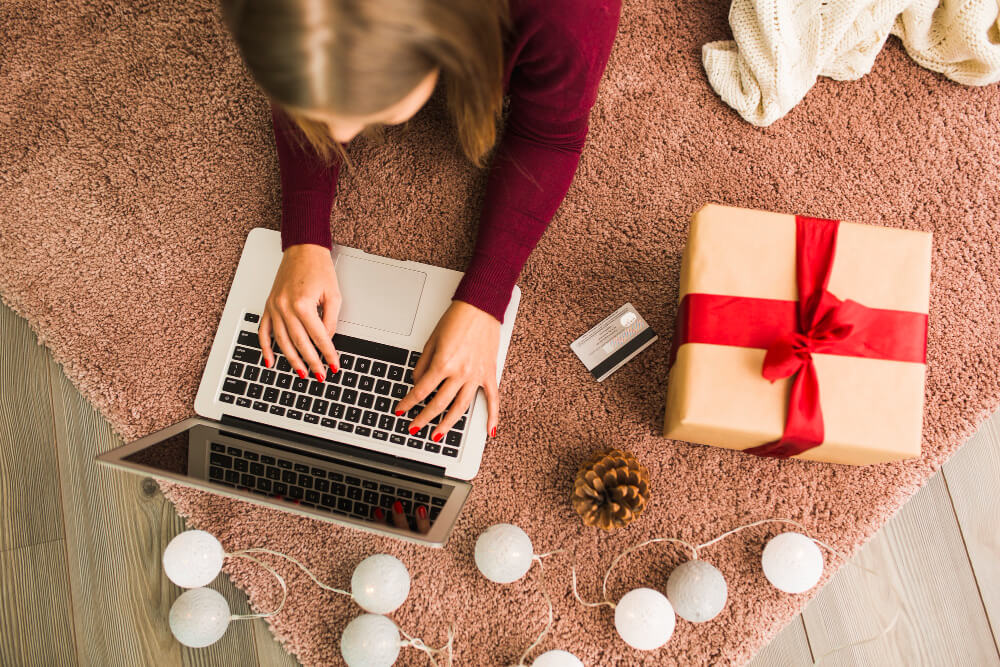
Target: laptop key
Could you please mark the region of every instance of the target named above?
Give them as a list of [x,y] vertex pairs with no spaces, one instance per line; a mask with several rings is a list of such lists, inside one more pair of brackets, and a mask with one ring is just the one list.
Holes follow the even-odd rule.
[[407,421],[403,419],[396,420],[395,433],[407,435],[409,434],[409,425]]
[[388,366],[385,362],[375,361],[371,367],[370,373],[375,376],[379,378],[384,377],[387,371]]
[[256,480],[256,485],[257,489],[263,492],[270,493],[272,486],[271,480],[260,478]]
[[281,470],[274,466],[267,466],[266,471],[266,477],[271,480],[280,480],[281,476]]
[[329,416],[335,419],[342,419],[344,415],[345,411],[345,406],[340,403],[334,403],[330,405]]
[[320,495],[317,491],[313,490],[307,490],[305,493],[305,500],[310,503],[317,504],[320,502]]
[[347,497],[353,500],[361,500],[363,493],[362,489],[358,486],[347,486]]
[[218,399],[222,402],[232,404],[236,398],[232,394],[221,393]]
[[413,371],[412,369],[407,369],[404,376],[404,382],[411,385],[415,384],[414,380]]
[[338,425],[338,430],[350,433],[353,432],[354,425],[350,423],[341,421]]
[[399,383],[395,383],[393,387],[391,394],[393,398],[401,399],[405,397],[409,391],[409,386]]
[[400,381],[404,376],[404,370],[402,366],[391,365],[387,372],[387,379],[395,381]]
[[265,472],[265,466],[258,462],[251,462],[249,472],[255,476],[260,477],[264,476]]
[[406,438],[401,435],[397,434],[391,434],[389,440],[393,444],[402,446],[406,444]]
[[342,393],[341,398],[341,402],[350,405],[355,405],[358,395],[356,390],[352,389],[345,389]]
[[256,366],[246,366],[244,373],[244,378],[251,381],[255,381],[258,379],[260,371],[260,367]]
[[289,373],[279,373],[277,377],[276,384],[279,388],[285,389],[289,389],[291,385],[292,377]]
[[329,403],[326,399],[314,398],[311,411],[319,415],[325,415],[328,409]]
[[435,521],[440,514],[442,508],[436,507],[432,507],[429,517],[432,522]]
[[367,427],[363,426],[357,426],[354,431],[356,435],[364,437],[369,437],[371,434],[371,429]]
[[243,364],[235,361],[230,362],[228,369],[228,375],[238,378],[242,376],[244,368]]
[[308,411],[311,405],[312,400],[309,396],[303,395],[298,395],[295,406],[299,410]]
[[291,470],[286,470],[282,472],[282,476],[281,481],[282,481],[288,484],[295,484],[297,480],[297,476],[295,472]]
[[358,379],[358,374],[351,372],[343,372],[343,376],[341,379],[341,386],[352,388],[356,387]]
[[326,479],[318,478],[320,479],[315,479],[315,489],[321,493],[325,493],[329,492],[330,488],[330,482]]
[[358,384],[358,389],[364,391],[370,391],[373,389],[375,382],[375,378],[369,375],[365,375],[360,377]]
[[305,489],[313,489],[313,478],[306,474],[300,474],[298,477],[298,484]]
[[340,399],[341,391],[341,387],[333,385],[328,385],[325,392],[325,399],[332,401],[336,401]]
[[454,431],[449,431],[445,439],[446,444],[451,446],[456,447],[460,446],[462,438],[462,434]]
[[275,495],[282,496],[286,495],[288,491],[288,488],[286,484],[281,482],[277,482],[273,484],[273,491]]
[[304,494],[304,490],[297,486],[290,486],[287,495],[291,498],[297,500],[303,498]]
[[346,512],[350,512],[352,508],[353,503],[349,500],[345,498],[339,498],[337,501],[337,507],[338,509]]
[[260,398],[263,392],[263,385],[252,383],[248,386],[247,395],[248,397],[256,399]]
[[239,473],[233,470],[228,470],[224,472],[225,481],[226,481],[232,484],[236,484],[239,483]]
[[411,351],[408,361],[407,365],[411,368],[415,367],[421,355],[421,353],[417,351]]
[[309,382],[306,378],[297,377],[293,379],[292,385],[292,389],[296,392],[305,394],[304,393],[308,390]]
[[239,333],[237,343],[243,346],[253,348],[260,349],[259,339],[259,335],[242,329]]
[[362,415],[362,411],[358,408],[354,407],[347,408],[346,418],[349,422],[358,423]]
[[373,438],[380,441],[384,441],[388,440],[389,434],[388,432],[380,430],[374,430],[372,434]]
[[260,382],[266,385],[273,385],[277,377],[276,371],[269,369],[263,369],[260,374]]
[[376,382],[375,389],[375,393],[379,394],[383,396],[387,396],[391,393],[392,387],[392,383],[386,380],[380,380]]
[[407,442],[407,446],[411,448],[419,449],[423,449],[423,442],[415,438],[410,438]]
[[383,414],[379,419],[378,423],[378,427],[382,429],[388,430],[392,430],[396,419],[392,416]]
[[264,400],[270,403],[277,403],[281,392],[276,388],[272,387],[268,387],[264,390],[263,397]]
[[392,404],[392,400],[384,396],[380,396],[376,398],[374,404],[374,408],[376,411],[385,413],[387,412],[391,412]]
[[254,323],[259,322],[259,314],[248,312],[244,314],[244,319],[249,322]]
[[226,377],[223,386],[223,391],[232,394],[241,395],[246,392],[247,382]]
[[306,413],[303,418],[303,422],[304,421],[308,423],[315,424],[319,423],[319,416],[313,413]]
[[[354,360],[354,356],[350,354],[340,353],[339,357],[341,365],[340,368],[349,370],[353,368]],[[335,341],[335,346],[338,347],[338,353],[340,350]]]
[[255,478],[251,475],[246,473],[241,475],[240,482],[244,487],[251,488],[255,486],[256,482]]
[[261,355],[260,350],[240,346],[236,346],[233,353],[232,358],[237,361],[255,365],[259,363]]
[[303,413],[297,410],[288,409],[285,416],[292,419],[301,420],[303,415]]
[[216,466],[224,468],[231,468],[233,465],[233,459],[229,456],[222,454],[213,452],[210,456],[210,464]]
[[446,502],[444,498],[436,497],[432,497],[431,502],[432,506],[443,507]]
[[366,358],[357,358],[356,362],[353,369],[359,373],[368,373],[371,365],[371,360]]
[[357,405],[363,408],[371,408],[374,402],[374,395],[367,393],[361,393],[358,398]]
[[293,369],[287,359],[283,356],[279,356],[276,362],[276,370],[287,373]]
[[284,416],[285,412],[285,408],[277,405],[271,405],[269,412],[272,414],[279,416]]
[[448,447],[444,447],[443,454],[450,457],[458,457],[458,450],[453,448]]
[[236,405],[241,407],[250,408],[252,404],[251,400],[244,397],[238,397],[236,400]]
[[441,448],[437,443],[429,442],[424,445],[424,449],[429,452],[434,453],[439,453]]
[[322,396],[324,391],[324,383],[318,382],[320,381],[312,380],[309,386],[308,392],[311,396],[318,397]]

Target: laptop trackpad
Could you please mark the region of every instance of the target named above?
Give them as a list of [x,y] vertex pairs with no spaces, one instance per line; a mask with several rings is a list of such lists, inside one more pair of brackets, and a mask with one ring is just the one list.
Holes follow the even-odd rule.
[[342,297],[342,305],[338,321],[345,322],[406,336],[411,335],[426,276],[424,272],[374,260],[350,255],[337,255],[335,266]]

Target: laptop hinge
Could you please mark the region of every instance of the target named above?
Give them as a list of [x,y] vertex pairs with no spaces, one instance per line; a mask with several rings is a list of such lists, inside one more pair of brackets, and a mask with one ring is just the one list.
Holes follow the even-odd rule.
[[220,422],[224,425],[237,427],[273,437],[285,439],[337,453],[341,453],[363,459],[376,464],[388,465],[438,477],[445,477],[445,468],[398,457],[332,440],[317,437],[283,428],[251,421],[223,413]]

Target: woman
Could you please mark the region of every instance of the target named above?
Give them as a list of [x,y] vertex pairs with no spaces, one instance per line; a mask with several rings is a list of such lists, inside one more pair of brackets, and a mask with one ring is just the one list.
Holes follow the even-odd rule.
[[496,362],[502,318],[519,273],[565,195],[575,171],[588,129],[588,118],[617,28],[620,0],[223,0],[227,23],[255,80],[270,98],[282,182],[282,260],[258,328],[266,365],[274,363],[271,335],[301,378],[310,372],[321,380],[340,367],[332,339],[340,306],[340,294],[331,254],[330,215],[344,144],[369,127],[406,122],[425,104],[439,82],[444,89],[463,153],[481,167],[496,143],[504,93],[510,94],[509,112],[492,161],[474,254],[452,302],[428,340],[414,373],[415,386],[395,407],[400,416],[439,390],[410,424],[414,433],[443,413],[431,436],[439,442],[466,410],[481,386],[488,402],[488,432],[495,437],[498,420]]

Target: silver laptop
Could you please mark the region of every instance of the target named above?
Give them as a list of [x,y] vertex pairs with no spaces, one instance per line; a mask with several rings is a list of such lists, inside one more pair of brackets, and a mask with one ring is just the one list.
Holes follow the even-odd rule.
[[[487,407],[482,389],[465,415],[438,444],[430,438],[434,423],[412,436],[407,427],[422,405],[397,418],[392,409],[413,385],[412,370],[423,346],[452,299],[462,274],[448,269],[371,255],[355,249],[335,245],[332,251],[343,300],[334,341],[342,367],[323,382],[298,377],[275,345],[276,364],[269,370],[263,364],[256,330],[282,256],[280,233],[259,227],[249,233],[195,400],[198,415],[99,456],[98,462],[308,516],[435,546],[444,545],[458,516],[480,465],[486,440]],[[520,299],[520,290],[515,287],[501,330],[497,362],[499,383]],[[404,518],[393,512],[402,506]]]

